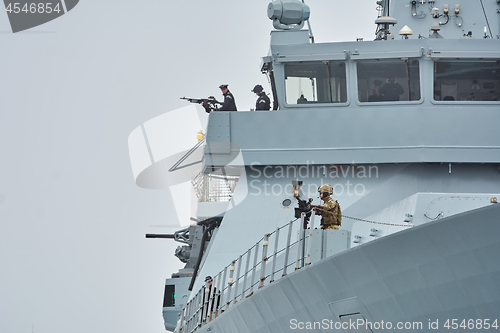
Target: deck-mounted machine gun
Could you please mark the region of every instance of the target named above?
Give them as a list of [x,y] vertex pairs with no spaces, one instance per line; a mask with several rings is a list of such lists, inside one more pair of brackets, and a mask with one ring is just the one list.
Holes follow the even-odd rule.
[[307,229],[307,226],[310,220],[310,218],[312,214],[312,208],[313,206],[311,204],[313,200],[314,199],[310,198],[307,200],[308,201],[300,199],[300,188],[304,182],[300,181],[292,181],[292,185],[294,189],[294,196],[297,200],[299,206],[295,208],[295,218],[301,218],[303,212],[304,214],[305,212],[303,227],[304,230]]
[[218,227],[222,220],[221,216],[203,220],[204,221],[195,220],[196,224],[184,229],[179,230],[172,234],[146,234],[146,238],[162,238],[173,239],[187,245],[178,246],[175,252],[175,256],[184,263],[186,263],[185,267],[177,272],[172,274],[172,278],[166,280],[163,307],[163,315],[166,329],[170,331],[174,331],[178,319],[178,315],[184,306],[197,274],[198,269],[205,250],[212,236],[214,229]]
[[298,197],[296,197],[299,207],[295,209],[295,218],[301,218],[301,214],[305,212],[303,229],[306,229],[311,217],[312,213],[312,206],[311,204],[313,200],[314,199],[310,198],[306,201],[307,200],[303,200]]
[[[181,262],[185,263],[189,262],[191,250],[194,240],[190,240],[190,227],[176,231],[174,234],[146,234],[146,238],[160,238],[173,239],[178,242],[188,244],[183,246],[178,246],[175,251],[175,255]],[[193,234],[197,233],[194,230]]]
[[[292,181],[292,185],[294,189],[293,194],[296,199],[297,199],[298,203],[298,207],[295,208],[295,218],[298,219],[303,217],[303,223],[302,228],[300,231],[300,239],[305,239],[307,227],[311,217],[312,213],[312,209],[313,205],[311,204],[313,200],[311,197],[307,201],[300,199],[300,189],[303,183],[302,181],[296,181]],[[302,252],[301,258],[304,258],[305,252],[305,242],[302,242],[301,249],[301,254]],[[303,259],[301,259],[301,267],[303,267],[305,263]]]
[[207,241],[210,241],[214,229],[220,225],[222,218],[220,217],[215,217],[201,221],[196,220],[197,223],[186,228],[177,231],[172,234],[146,234],[146,238],[159,238],[174,239],[174,240],[187,245],[180,246],[179,245],[175,251],[175,255],[181,262],[186,263],[185,267],[178,272],[172,275],[173,278],[178,277],[195,276],[200,261],[206,246]]
[[222,103],[217,101],[214,97],[215,96],[210,96],[207,98],[198,99],[196,98],[189,98],[183,97],[179,99],[187,100],[192,103],[194,103],[201,104],[204,108],[207,113],[209,113],[212,111],[217,110],[216,104],[218,104],[222,105]]

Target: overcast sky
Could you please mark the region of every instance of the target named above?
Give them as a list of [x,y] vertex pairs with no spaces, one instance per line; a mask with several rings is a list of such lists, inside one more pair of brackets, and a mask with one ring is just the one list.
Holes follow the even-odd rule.
[[[236,1],[206,0],[82,0],[72,11],[53,21],[24,32],[12,34],[6,12],[0,10],[0,333],[42,333],[110,333],[163,332],[162,305],[164,279],[182,265],[172,254],[178,244],[170,240],[146,240],[144,233],[171,231],[150,226],[177,224],[170,195],[167,190],[144,190],[135,185],[128,154],[127,139],[131,131],[144,122],[168,111],[188,105],[178,97],[221,97],[218,85],[227,83],[235,96],[239,110],[247,110],[255,106],[255,95],[249,91],[260,82],[269,93],[269,84],[259,70],[261,57],[267,55],[271,22],[267,17],[267,0]],[[351,40],[361,37],[373,40],[376,0],[307,0],[311,10],[311,24],[317,42]]]

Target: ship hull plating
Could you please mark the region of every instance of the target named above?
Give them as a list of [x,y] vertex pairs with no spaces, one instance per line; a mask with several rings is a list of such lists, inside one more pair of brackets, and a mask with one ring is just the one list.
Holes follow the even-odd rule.
[[367,322],[372,332],[387,332],[394,330],[433,332],[445,330],[445,325],[464,321],[469,325],[474,324],[464,330],[479,331],[479,324],[494,323],[500,312],[500,265],[497,257],[500,252],[500,232],[500,205],[493,205],[453,216],[409,229],[354,248],[301,269],[268,285],[226,311],[202,328],[214,332],[286,332],[297,329],[306,332],[313,332],[335,330],[342,332],[353,332],[354,322],[361,324],[363,319],[365,324],[358,327],[358,331],[366,331]]

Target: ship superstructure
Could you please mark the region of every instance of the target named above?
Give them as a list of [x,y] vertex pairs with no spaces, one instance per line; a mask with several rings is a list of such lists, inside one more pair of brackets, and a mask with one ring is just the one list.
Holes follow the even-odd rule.
[[[210,112],[204,143],[196,147],[202,161],[192,183],[200,201],[195,212],[198,223],[189,232],[191,254],[196,251],[187,274],[167,280],[166,299],[177,298],[164,304],[166,328],[183,332],[203,330],[220,332],[283,332],[293,329],[354,331],[343,326],[346,322],[378,323],[357,331],[386,332],[392,329],[379,323],[418,323],[410,331],[435,331],[431,324],[437,323],[441,331],[448,320],[474,320],[474,330],[478,330],[477,323],[493,325],[500,312],[500,238],[500,206],[495,205],[500,194],[500,100],[500,1],[468,0],[451,6],[440,1],[378,1],[375,40],[316,44],[310,30],[302,29],[309,16],[309,7],[298,0],[280,0],[268,5],[268,14],[276,30],[271,33],[270,55],[263,57],[261,69],[271,80],[275,110],[254,112]],[[343,214],[341,230],[320,230],[318,217],[296,210],[298,199],[312,198],[318,205],[317,190],[321,184],[331,184]],[[205,282],[206,275],[213,278],[212,287]]]

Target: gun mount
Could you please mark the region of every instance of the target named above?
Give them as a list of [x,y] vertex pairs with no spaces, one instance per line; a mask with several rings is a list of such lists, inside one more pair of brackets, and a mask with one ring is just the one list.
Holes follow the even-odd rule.
[[[201,259],[205,250],[206,245],[211,238],[214,229],[220,225],[222,218],[216,217],[197,222],[196,225],[192,225],[186,228],[177,231],[172,234],[146,234],[146,238],[154,238],[173,239],[178,242],[185,244],[176,248],[174,255],[182,262],[186,264],[185,267],[178,272],[173,274],[172,277],[190,276],[197,271]],[[194,252],[193,249],[197,249]]]

